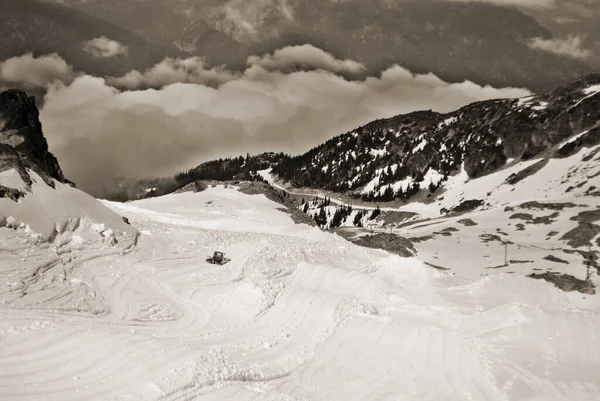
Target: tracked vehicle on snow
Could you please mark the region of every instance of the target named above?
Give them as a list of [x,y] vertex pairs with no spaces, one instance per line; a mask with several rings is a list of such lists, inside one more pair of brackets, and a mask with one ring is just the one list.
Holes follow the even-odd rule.
[[212,257],[210,255],[206,260],[207,262],[213,264],[223,265],[229,262],[231,259],[225,257],[225,256],[224,252],[219,251],[215,251]]

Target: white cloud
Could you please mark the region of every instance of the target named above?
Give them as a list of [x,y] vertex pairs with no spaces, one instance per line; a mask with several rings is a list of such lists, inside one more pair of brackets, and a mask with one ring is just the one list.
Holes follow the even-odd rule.
[[592,51],[582,47],[582,38],[579,36],[570,36],[564,39],[556,38],[558,39],[553,39],[533,38],[528,44],[531,48],[576,59],[589,59],[592,55]]
[[103,36],[103,37],[96,38],[88,41],[84,43],[84,50],[89,53],[96,57],[103,58],[112,58],[121,55],[127,55],[128,51],[128,47],[116,41],[107,38]]
[[469,103],[491,98],[527,96],[527,90],[484,87],[471,83],[448,84],[432,74],[414,75],[399,66],[391,67],[378,78],[369,78],[363,81],[350,81],[327,71],[301,71],[286,73],[264,69],[258,61],[242,75],[223,83],[216,88],[194,83],[175,83],[158,90],[154,89],[120,92],[109,86],[104,79],[81,75],[70,85],[56,84],[47,94],[41,116],[51,149],[57,156],[66,175],[84,189],[100,196],[119,176],[142,178],[172,174],[213,158],[272,150],[296,153],[306,150],[334,136],[376,119],[422,109],[450,111]]
[[121,88],[128,89],[159,88],[176,83],[192,83],[210,86],[217,86],[223,83],[231,80],[239,76],[239,74],[233,73],[220,67],[207,68],[200,57],[193,57],[186,59],[178,59],[168,58],[151,68],[143,72],[135,71],[130,72],[121,77],[114,77],[108,78],[109,84]]
[[74,74],[73,70],[62,58],[55,54],[52,54],[34,58],[32,54],[25,54],[25,55],[8,59],[0,64],[0,80],[9,85],[14,85],[26,89],[36,89],[45,88],[57,80],[62,82],[69,83],[74,79]]
[[301,46],[290,46],[275,51],[272,55],[258,56],[252,56],[248,58],[248,64],[252,66],[259,66],[270,71],[280,71],[284,72],[296,69],[306,70],[309,69],[318,69],[340,74],[358,74],[365,71],[365,66],[360,63],[350,60],[340,60],[335,58],[330,54],[322,50],[311,45],[306,44]]

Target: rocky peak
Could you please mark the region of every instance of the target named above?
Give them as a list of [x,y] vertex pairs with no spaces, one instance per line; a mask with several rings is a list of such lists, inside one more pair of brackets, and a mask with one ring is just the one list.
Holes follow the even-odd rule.
[[27,169],[35,170],[49,186],[54,186],[53,179],[63,182],[69,183],[64,177],[56,158],[48,149],[48,145],[42,131],[42,127],[39,118],[39,112],[36,106],[34,98],[28,96],[24,92],[16,90],[8,90],[0,94],[0,172],[15,168],[25,183],[30,186],[31,182]]

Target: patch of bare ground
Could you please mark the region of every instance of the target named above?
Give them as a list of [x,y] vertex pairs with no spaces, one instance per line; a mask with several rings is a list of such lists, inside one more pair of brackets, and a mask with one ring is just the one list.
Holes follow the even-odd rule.
[[173,192],[175,194],[190,192],[201,192],[205,190],[209,187],[209,183],[206,181],[195,181],[180,188]]
[[505,182],[510,185],[514,185],[526,178],[538,172],[548,164],[549,159],[542,159],[536,163],[518,172],[511,175],[507,178]]
[[585,196],[589,196],[600,197],[600,190],[595,186],[590,186],[586,192],[585,191]]
[[550,261],[558,263],[567,264],[569,264],[569,262],[565,260],[559,258],[552,255],[547,255],[549,256],[544,257],[544,259]]
[[412,212],[394,211],[383,211],[379,214],[378,219],[383,221],[384,225],[389,226],[387,225],[394,224],[396,225],[405,223],[409,221],[414,218],[417,214]]
[[458,223],[468,227],[477,226],[478,224],[474,221],[471,219],[461,219],[463,220],[459,220]]
[[378,249],[382,249],[391,253],[404,257],[410,257],[415,256],[417,252],[411,240],[394,234],[384,233],[378,233],[376,234],[362,236],[351,240],[354,244],[365,247]]
[[597,236],[600,232],[600,226],[590,223],[583,223],[579,222],[581,223],[574,229],[565,234],[561,239],[562,240],[567,241],[567,244],[575,248],[590,245],[590,241]]
[[18,190],[19,189],[10,188],[0,185],[0,199],[2,198],[6,198],[10,199],[15,202],[18,202],[19,199],[25,197],[26,194],[22,191]]
[[575,249],[563,249],[563,252],[570,254],[578,254],[582,256],[586,264],[593,268],[597,269],[600,275],[600,265],[598,262],[599,257],[597,251],[586,251]]
[[409,240],[413,243],[419,243],[431,240],[435,238],[435,236],[431,235],[427,235],[429,236],[414,237],[410,237]]
[[600,148],[598,148],[586,154],[582,159],[582,161],[586,162],[591,160],[600,152]]
[[[484,233],[486,234],[482,234],[478,237],[483,241],[481,242],[486,243],[496,241],[502,243],[506,242],[499,236],[494,234]],[[511,244],[513,243],[509,241],[506,243]]]
[[517,219],[529,221],[534,219],[533,215],[525,213],[517,213],[510,216],[509,219]]
[[582,182],[580,182],[580,183],[574,186],[570,186],[564,191],[567,193],[568,193],[576,189],[582,188],[583,186],[587,185],[588,182],[586,181]]
[[342,237],[343,238],[351,242],[355,239],[359,238],[361,236],[366,232],[364,228],[347,227],[338,227],[328,230],[331,232]]
[[569,292],[577,291],[586,294],[592,295],[596,293],[595,285],[589,280],[581,280],[571,275],[552,272],[548,272],[544,273],[534,273],[527,276],[529,278],[545,280],[553,284],[558,288],[564,291]]
[[591,129],[586,133],[575,139],[568,142],[562,146],[556,151],[555,156],[561,158],[568,157],[578,152],[581,148],[585,146],[589,147],[597,145],[600,141],[600,127],[596,127]]
[[442,231],[434,232],[433,235],[451,236],[453,232],[457,232],[459,231],[457,228],[453,227],[448,227],[441,230]]
[[555,212],[547,216],[535,217],[528,213],[517,213],[510,216],[509,219],[516,219],[525,220],[528,224],[532,224],[541,225],[539,224],[549,225],[555,222],[555,219],[560,216],[559,212]]
[[566,241],[568,245],[574,248],[578,248],[584,246],[588,246],[592,245],[591,241],[600,233],[600,226],[593,223],[600,220],[600,209],[588,211],[579,213],[577,216],[572,217],[571,220],[579,222],[579,224],[576,228],[568,232],[559,239]]
[[485,204],[484,200],[476,199],[466,200],[461,202],[460,204],[449,210],[445,208],[441,209],[441,212],[450,216],[458,216],[468,212],[473,211]]
[[424,262],[425,265],[432,267],[439,270],[446,271],[451,269],[444,267],[427,262]]
[[526,202],[518,206],[523,209],[534,209],[543,210],[548,209],[557,211],[561,211],[566,208],[585,207],[586,205],[575,204],[571,202],[557,203],[544,203],[536,201],[529,201],[531,202]]

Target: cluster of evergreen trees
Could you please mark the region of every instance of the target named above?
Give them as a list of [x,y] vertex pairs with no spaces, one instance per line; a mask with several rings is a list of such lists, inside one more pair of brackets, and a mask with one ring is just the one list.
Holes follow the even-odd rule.
[[[417,194],[420,190],[420,180],[407,185],[405,189],[401,188],[396,192],[389,183],[382,192],[381,189],[377,191],[373,190],[361,195],[360,198],[365,201],[374,201],[389,202],[395,200],[395,199],[408,200]],[[448,176],[444,174],[443,179],[435,183],[432,181],[427,188],[432,195],[440,186],[442,182],[447,180]],[[418,179],[423,180],[422,175],[418,175]],[[354,197],[358,197],[358,195],[354,195]]]
[[330,224],[330,228],[333,228],[341,226],[341,224],[345,221],[347,217],[351,215],[353,210],[351,206],[338,206],[340,207],[336,207],[336,209],[334,213]]
[[420,190],[420,185],[415,182],[408,185],[405,191],[401,188],[397,192],[388,184],[385,188],[383,192],[379,191],[371,191],[361,196],[361,199],[365,201],[376,201],[389,202],[395,199],[400,199],[407,200],[418,193]]
[[[341,226],[352,214],[354,210],[352,205],[341,205],[336,207],[332,215],[331,208],[327,207],[332,205],[329,197],[316,197],[311,201],[306,201],[302,198],[301,205],[301,209],[303,212],[308,214],[311,210],[318,210],[313,216],[316,223],[321,227],[326,227],[329,221],[329,228],[335,228]],[[369,213],[363,210],[358,210],[355,214],[352,222],[354,226],[359,227],[363,226],[362,222],[363,218]],[[377,208],[371,211],[368,219],[371,220],[375,219],[381,212],[381,211],[378,205]]]
[[253,156],[247,153],[246,157],[241,156],[234,158],[222,158],[204,163],[192,169],[176,175],[175,179],[178,185],[183,186],[199,180],[213,180],[217,181],[238,180],[265,181],[255,172],[271,167],[271,165],[287,157],[282,153],[266,153],[261,155]]

